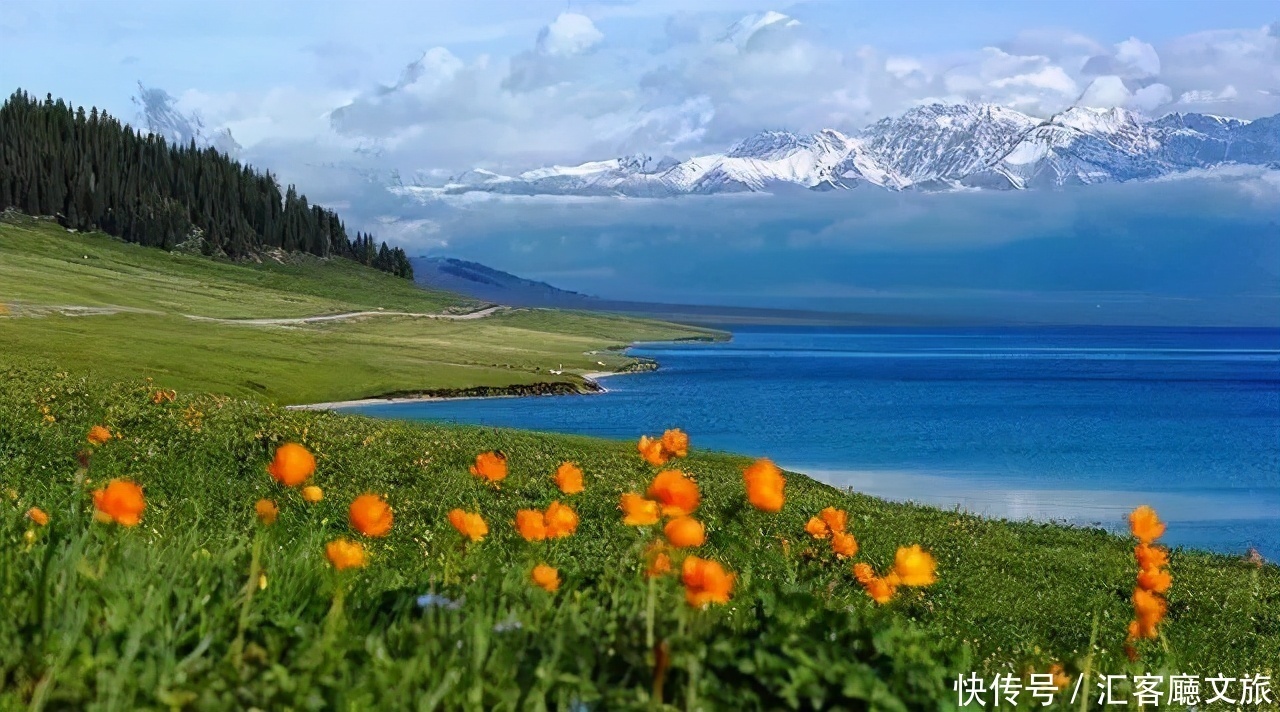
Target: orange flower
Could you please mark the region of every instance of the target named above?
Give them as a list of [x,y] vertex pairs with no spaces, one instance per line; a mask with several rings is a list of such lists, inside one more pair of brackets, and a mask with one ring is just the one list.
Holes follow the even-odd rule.
[[1143,543],[1135,547],[1135,555],[1139,568],[1144,570],[1157,569],[1167,566],[1169,561],[1167,549]]
[[267,468],[268,473],[283,485],[290,487],[296,486],[307,480],[314,472],[316,465],[315,457],[304,447],[295,443],[287,443],[277,448],[273,460]]
[[559,538],[566,537],[574,533],[579,523],[579,517],[573,509],[556,501],[547,507],[544,514],[544,518],[546,529],[546,537],[551,538]]
[[896,593],[896,586],[893,579],[889,577],[875,577],[863,584],[864,588],[868,594],[876,603],[881,605],[889,603]]
[[870,565],[863,562],[861,562],[854,565],[853,570],[854,575],[860,584],[865,585],[876,578],[874,571]]
[[134,527],[140,522],[140,518],[146,507],[144,496],[141,488],[133,481],[112,479],[105,488],[93,492],[93,500],[96,511],[94,516],[100,521],[109,522],[113,521],[127,527]]
[[673,457],[682,458],[686,457],[688,453],[689,441],[689,436],[679,429],[668,429],[663,434],[661,441],[663,451]]
[[632,526],[645,526],[655,524],[660,518],[660,509],[658,503],[643,497],[636,493],[628,492],[621,495],[620,507],[624,515],[623,523]]
[[829,506],[823,509],[818,515],[832,532],[844,532],[847,524],[847,513],[843,510],[838,509]]
[[1157,514],[1152,508],[1143,504],[1131,512],[1129,516],[1130,528],[1133,535],[1139,539],[1142,543],[1149,544],[1163,535],[1166,525],[1159,521]]
[[777,512],[782,509],[785,499],[784,493],[785,479],[778,468],[768,459],[759,459],[744,470],[744,479],[747,491],[748,501],[757,509],[768,512]]
[[554,479],[558,488],[566,495],[573,495],[583,492],[583,471],[572,462],[563,462],[557,469]]
[[661,440],[653,439],[646,435],[642,435],[639,440],[637,447],[643,460],[656,467],[664,465],[669,458],[668,454],[663,448]]
[[451,524],[462,536],[473,542],[481,541],[489,532],[488,525],[479,513],[470,513],[460,509],[454,509],[449,512],[448,517]]
[[471,474],[494,484],[500,482],[507,477],[507,463],[505,454],[500,451],[491,451],[477,455],[474,463],[470,469]]
[[836,556],[841,559],[852,557],[857,553],[859,546],[854,536],[845,532],[836,531],[831,536],[831,547]]
[[815,539],[821,540],[830,536],[831,532],[827,524],[818,516],[814,516],[809,519],[805,527],[806,532]]
[[322,501],[324,495],[323,491],[319,486],[310,485],[303,488],[301,492],[303,498],[306,502],[314,504]]
[[1140,588],[1155,593],[1164,594],[1170,589],[1172,582],[1171,574],[1167,571],[1162,569],[1142,569],[1137,576],[1137,583]]
[[692,514],[700,504],[700,492],[697,484],[683,473],[676,470],[665,470],[657,474],[647,492],[647,496],[662,505],[662,514],[666,516],[682,516]]
[[684,561],[682,567],[682,581],[686,589],[686,599],[690,606],[702,607],[710,603],[724,604],[728,602],[734,585],[735,575],[725,571],[719,563],[694,556],[689,556]]
[[533,509],[522,509],[517,512],[514,524],[520,535],[526,540],[532,542],[542,541],[547,538],[547,524],[543,512]]
[[645,558],[647,563],[645,573],[646,577],[653,578],[667,574],[671,571],[671,561],[667,551],[666,545],[659,541],[655,541],[646,547]]
[[688,516],[682,516],[673,519],[667,523],[664,529],[665,536],[672,546],[678,548],[697,547],[705,543],[705,529],[702,523]]
[[274,523],[278,517],[279,511],[277,506],[273,501],[266,499],[259,499],[255,505],[256,514],[260,522],[264,525],[270,525]]
[[[1141,637],[1154,639],[1157,635],[1157,627],[1167,612],[1167,604],[1163,598],[1148,591],[1139,588],[1134,590],[1132,599],[1135,611],[1136,626],[1131,625],[1130,630],[1131,637]],[[1137,636],[1133,635],[1136,627]]]
[[549,592],[556,592],[562,583],[557,569],[545,564],[540,564],[535,566],[531,573],[532,582],[537,586]]
[[1065,671],[1063,667],[1060,663],[1055,663],[1050,666],[1048,672],[1052,677],[1052,683],[1056,689],[1061,690],[1069,686],[1072,678]]
[[391,508],[380,496],[373,494],[365,494],[356,498],[351,504],[349,510],[349,518],[351,526],[360,533],[372,537],[383,537],[391,530],[393,522],[393,513]]
[[899,547],[896,553],[893,573],[897,575],[902,585],[917,587],[931,585],[936,582],[936,560],[917,544],[910,547]]
[[326,546],[326,556],[337,571],[351,568],[363,568],[366,564],[366,556],[363,546],[358,542],[353,542],[343,537],[330,542]]
[[89,431],[87,437],[88,442],[94,445],[101,445],[109,441],[112,436],[111,432],[105,427],[100,425],[93,425]]
[[173,402],[176,398],[176,391],[170,390],[157,390],[152,395],[152,402],[155,404],[160,404],[164,402]]
[[39,526],[46,526],[49,521],[49,515],[37,507],[32,507],[27,511],[25,516]]

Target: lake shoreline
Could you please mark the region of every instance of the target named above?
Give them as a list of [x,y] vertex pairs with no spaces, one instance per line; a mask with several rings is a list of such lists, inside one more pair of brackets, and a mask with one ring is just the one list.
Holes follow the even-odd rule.
[[446,401],[483,400],[572,395],[603,395],[610,391],[598,382],[604,378],[653,372],[656,368],[612,372],[604,371],[581,373],[582,383],[567,381],[553,381],[507,386],[485,386],[455,389],[437,389],[414,394],[392,394],[367,398],[284,406],[289,410],[342,410],[367,406]]

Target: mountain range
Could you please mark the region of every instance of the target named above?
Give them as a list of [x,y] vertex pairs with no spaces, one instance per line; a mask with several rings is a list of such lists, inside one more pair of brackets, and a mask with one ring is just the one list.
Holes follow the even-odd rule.
[[1250,120],[1195,113],[1173,113],[1153,120],[1126,109],[1071,108],[1044,120],[995,104],[932,104],[913,108],[898,117],[887,118],[851,135],[828,128],[812,135],[767,130],[738,142],[726,151],[682,160],[635,155],[575,165],[540,168],[509,176],[477,168],[452,177],[440,185],[393,183],[391,192],[423,199],[474,192],[520,195],[667,197],[676,195],[774,191],[796,188],[816,191],[850,189],[866,185],[890,190],[1027,189],[1145,180],[1232,163],[1280,167],[1280,115]]

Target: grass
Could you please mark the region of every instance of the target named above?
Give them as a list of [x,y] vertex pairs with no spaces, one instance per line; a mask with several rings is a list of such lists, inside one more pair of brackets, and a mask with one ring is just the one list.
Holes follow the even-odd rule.
[[[1074,678],[1087,666],[1096,674],[1275,675],[1280,653],[1280,568],[1196,551],[1174,551],[1169,611],[1159,640],[1139,643],[1141,659],[1131,664],[1122,653],[1134,576],[1132,542],[1097,530],[991,520],[842,492],[794,474],[788,476],[786,507],[775,516],[745,506],[741,458],[696,450],[678,465],[698,478],[709,541],[697,551],[740,575],[730,604],[696,612],[684,604],[677,580],[664,577],[655,588],[655,653],[645,639],[647,595],[639,551],[654,533],[620,525],[619,493],[642,489],[654,473],[629,444],[509,430],[388,422],[335,414],[289,411],[258,401],[180,392],[176,403],[152,403],[153,383],[113,383],[0,361],[0,709],[545,709],[948,709],[955,706],[950,683],[961,672],[1022,674],[1060,661]],[[803,533],[804,520],[828,504],[845,508],[862,549],[854,559],[885,570],[898,546],[919,542],[937,557],[939,582],[930,588],[908,590],[885,607],[870,602],[842,563]],[[366,490],[384,494],[395,510],[395,526],[385,539],[368,540],[369,567],[337,576],[322,557],[325,541],[347,535],[346,504]],[[316,453],[324,502],[310,506],[263,472],[276,445],[298,440]],[[91,522],[89,491],[118,476],[141,482],[149,503],[141,527],[127,529]],[[528,544],[509,525],[517,508],[543,507],[556,498],[573,504],[583,520],[576,535],[553,543]],[[453,506],[482,512],[492,528],[487,540],[463,550],[445,515]],[[467,473],[474,455],[492,448],[507,453],[512,473],[497,491]],[[549,475],[562,460],[574,460],[587,473],[585,493],[567,499],[556,491]],[[543,560],[559,568],[565,585],[554,595],[528,585],[529,569]],[[119,436],[93,451],[86,472],[76,463],[90,425],[102,423]],[[260,537],[267,586],[244,601],[254,537]],[[280,503],[280,521],[257,533],[252,504],[264,496]],[[48,527],[34,527],[22,515],[38,505],[53,517]],[[242,612],[247,612],[242,656],[233,652]],[[421,607],[417,598],[429,592],[455,603]],[[661,698],[654,697],[654,669],[663,669]]]
[[[610,350],[634,341],[710,336],[715,332],[640,319],[543,310],[526,310],[466,321],[387,316],[282,326],[259,326],[192,320],[188,315],[222,318],[283,318],[376,310],[432,314],[476,309],[481,305],[447,293],[422,289],[400,279],[341,260],[305,260],[299,264],[242,265],[131,245],[100,234],[70,234],[50,221],[23,218],[0,221],[0,303],[19,318],[0,318],[0,338],[11,355],[32,358],[55,354],[62,367],[114,379],[152,378],[163,387],[213,392],[291,404],[363,398],[391,393],[483,386],[502,387],[550,382],[583,383],[577,375],[551,376],[550,368],[574,373],[621,368],[629,359]],[[65,316],[45,310],[41,317],[21,317],[41,306],[69,306],[140,310],[89,316]]]

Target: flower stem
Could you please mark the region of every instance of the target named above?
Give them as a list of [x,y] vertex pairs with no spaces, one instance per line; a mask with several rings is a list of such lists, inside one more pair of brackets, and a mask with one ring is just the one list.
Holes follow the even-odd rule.
[[261,526],[256,530],[251,552],[251,558],[248,577],[245,587],[244,597],[238,622],[237,634],[231,649],[231,653],[233,664],[238,670],[241,666],[244,644],[244,636],[249,620],[251,606],[260,573],[260,562],[263,538]]

